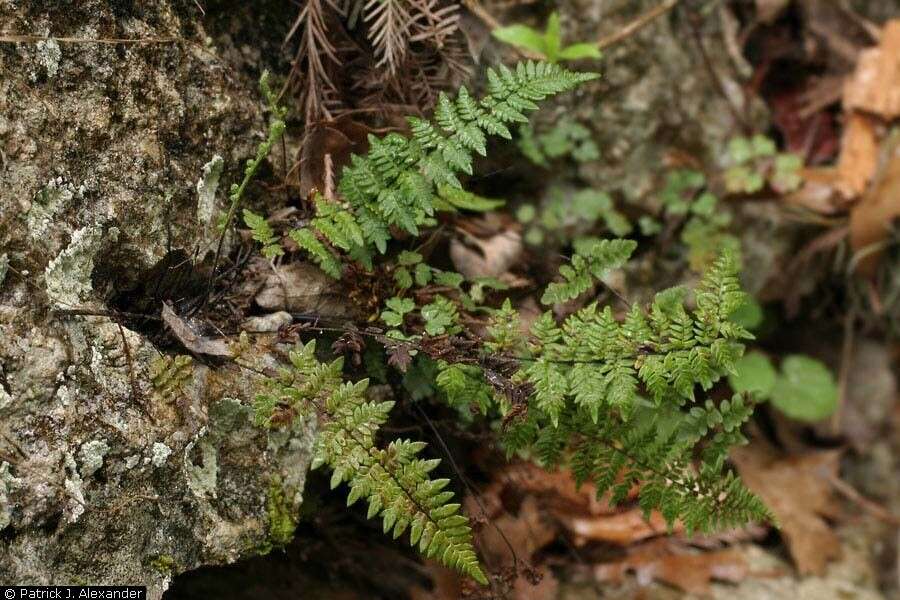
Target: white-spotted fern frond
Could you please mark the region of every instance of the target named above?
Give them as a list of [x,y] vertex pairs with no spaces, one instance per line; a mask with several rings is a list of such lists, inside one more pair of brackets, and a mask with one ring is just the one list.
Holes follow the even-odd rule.
[[368,381],[342,382],[342,358],[325,364],[315,358],[315,340],[290,353],[292,367],[283,371],[280,377],[267,380],[267,391],[257,395],[255,402],[255,420],[259,425],[272,426],[272,417],[280,408],[289,407],[298,414],[315,415],[319,423],[319,435],[315,444],[312,468],[328,465],[332,470],[331,487],[335,488],[343,482],[349,485],[348,506],[364,498],[368,503],[368,517],[381,516],[384,531],[396,538],[408,531],[410,543],[423,554],[484,584],[488,582],[481,568],[472,543],[472,532],[466,517],[460,513],[460,504],[451,502],[454,493],[446,489],[448,479],[431,479],[429,475],[441,462],[437,459],[422,459],[419,454],[427,444],[397,439],[381,449],[376,444],[376,433],[386,420],[393,405],[392,401],[374,401],[366,396]]

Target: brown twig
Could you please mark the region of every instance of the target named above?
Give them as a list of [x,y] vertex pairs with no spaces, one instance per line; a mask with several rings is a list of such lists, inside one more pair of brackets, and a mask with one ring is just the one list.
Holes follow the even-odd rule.
[[837,492],[844,496],[849,500],[859,506],[874,517],[884,522],[894,526],[900,526],[900,518],[893,514],[884,507],[865,497],[861,494],[852,486],[836,476],[828,476],[827,480]]
[[16,34],[0,34],[0,43],[29,43],[54,40],[59,43],[90,43],[115,45],[122,44],[155,44],[174,43],[182,41],[187,41],[175,37],[153,38],[88,38],[66,37],[43,36]]
[[597,43],[598,48],[602,50],[610,46],[614,45],[636,33],[657,18],[668,12],[678,4],[681,0],[666,0],[659,5],[643,13],[616,32],[600,39]]

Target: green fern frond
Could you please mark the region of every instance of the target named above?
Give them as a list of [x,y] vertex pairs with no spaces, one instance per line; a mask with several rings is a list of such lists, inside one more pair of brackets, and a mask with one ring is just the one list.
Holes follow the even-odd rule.
[[176,356],[161,356],[150,364],[150,377],[153,388],[164,400],[170,400],[180,393],[183,387],[189,384],[193,377],[193,358],[188,355],[178,355]]
[[576,253],[573,257],[570,265],[563,265],[560,269],[560,273],[566,281],[562,283],[551,283],[547,288],[541,299],[543,304],[554,304],[564,302],[575,298],[588,290],[595,279],[600,280],[610,271],[623,265],[630,257],[638,245],[633,240],[614,239],[612,240],[600,240],[586,248],[583,253]]
[[293,229],[288,236],[301,248],[309,253],[314,262],[316,262],[323,271],[334,278],[340,278],[342,270],[340,261],[315,235],[312,231],[306,228]]
[[[488,69],[488,95],[480,100],[474,99],[464,87],[455,98],[441,93],[432,121],[416,118],[409,118],[410,138],[393,133],[381,138],[369,136],[369,150],[367,156],[353,156],[341,174],[338,190],[346,204],[337,208],[317,202],[317,215],[311,226],[334,246],[352,254],[362,247],[372,247],[384,254],[392,226],[416,236],[422,227],[433,224],[436,207],[451,205],[484,209],[485,202],[474,203],[472,198],[463,196],[458,173],[472,174],[474,155],[485,155],[488,135],[510,138],[509,123],[527,121],[523,113],[537,109],[536,102],[574,87],[597,76],[590,73],[574,73],[554,64],[528,62],[519,64],[514,71],[502,65],[498,70]],[[321,249],[315,248],[312,256],[323,259]]]
[[289,406],[301,415],[315,414],[319,423],[319,435],[315,443],[312,469],[327,465],[333,470],[330,482],[333,489],[345,481],[349,487],[348,506],[364,498],[368,503],[368,517],[381,516],[384,533],[392,532],[394,539],[408,531],[410,543],[423,554],[482,583],[488,584],[472,544],[472,532],[466,517],[460,513],[460,504],[451,502],[454,494],[446,489],[449,479],[430,479],[430,474],[441,462],[436,459],[424,459],[418,456],[427,444],[397,439],[384,448],[376,447],[376,432],[385,422],[394,403],[390,401],[379,402],[366,398],[368,381],[342,382],[342,358],[325,364],[315,358],[315,340],[290,352],[291,368],[283,371],[280,377],[267,380],[267,390],[257,395],[254,408],[256,422],[271,427],[273,411],[280,405]]
[[250,228],[252,237],[256,241],[262,245],[262,254],[270,260],[283,255],[284,251],[279,242],[279,238],[277,237],[265,218],[252,212],[248,209],[243,209],[243,218],[246,225]]

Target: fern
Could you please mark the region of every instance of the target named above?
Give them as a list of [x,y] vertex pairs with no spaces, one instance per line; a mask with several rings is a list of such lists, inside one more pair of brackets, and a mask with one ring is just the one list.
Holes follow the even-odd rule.
[[163,399],[168,401],[183,393],[181,388],[185,385],[189,385],[193,377],[193,359],[188,355],[179,355],[175,356],[161,356],[150,364],[150,377],[153,388]]
[[[571,445],[571,465],[579,481],[592,480],[600,493],[611,490],[613,500],[622,500],[635,482],[642,481],[640,505],[646,510],[659,509],[670,524],[679,518],[689,530],[707,530],[770,517],[763,504],[730,475],[722,474],[728,447],[745,442],[738,429],[753,411],[740,395],[718,405],[692,406],[697,385],[706,390],[730,371],[743,352],[742,340],[753,336],[727,317],[746,300],[737,279],[737,260],[726,251],[704,276],[696,292],[696,308],[685,308],[686,289],[676,288],[659,293],[647,311],[635,306],[622,321],[615,318],[610,308],[590,304],[557,325],[548,311],[532,326],[532,364],[521,369],[520,376],[535,388],[526,429],[514,433],[514,448],[533,446],[543,460],[552,459],[563,452],[550,441],[563,438]],[[578,272],[546,299],[558,301],[573,297],[610,265],[620,265],[635,246],[609,242],[591,252],[592,260],[579,261]],[[693,472],[693,451],[705,439],[699,472]]]
[[262,255],[271,260],[284,254],[284,250],[280,245],[279,240],[265,218],[247,209],[243,209],[243,215],[244,221],[251,231],[252,238],[262,245]]
[[[341,206],[316,200],[317,215],[309,226],[332,244],[365,264],[370,261],[373,250],[385,253],[392,227],[418,236],[421,227],[433,224],[436,210],[450,204],[464,207],[474,200],[454,190],[463,191],[457,174],[472,174],[474,155],[486,155],[486,141],[489,134],[511,139],[509,125],[528,121],[524,113],[537,109],[536,102],[595,78],[595,74],[571,72],[555,64],[522,62],[514,70],[501,66],[498,70],[488,69],[488,93],[482,100],[475,100],[464,87],[453,100],[446,94],[440,95],[432,122],[414,117],[409,119],[411,138],[389,133],[385,138],[369,137],[369,153],[363,157],[354,155],[343,171],[337,188],[345,203]],[[321,248],[315,247],[311,252],[318,261],[325,260]],[[298,235],[309,243],[311,233]],[[313,244],[300,244],[308,251]],[[337,269],[330,270],[336,277]]]
[[301,248],[309,253],[310,257],[314,260],[325,273],[335,278],[340,278],[342,270],[341,264],[338,258],[334,256],[330,250],[318,239],[312,231],[304,228],[292,230],[289,234],[290,238]]
[[331,487],[335,488],[343,482],[349,485],[348,506],[364,498],[368,503],[368,518],[380,515],[385,533],[392,532],[394,539],[409,531],[409,543],[425,555],[486,585],[487,580],[480,566],[472,544],[472,533],[465,516],[460,514],[460,504],[450,502],[454,494],[446,489],[449,479],[430,479],[429,474],[441,462],[437,459],[426,460],[417,456],[427,444],[405,440],[395,440],[382,449],[376,446],[376,432],[386,420],[394,402],[369,401],[366,396],[368,380],[343,383],[341,377],[343,362],[340,358],[330,363],[321,363],[315,357],[315,340],[290,353],[291,368],[283,370],[281,377],[267,380],[268,389],[255,398],[255,421],[271,427],[276,409],[285,405],[300,415],[315,415],[319,422],[319,433],[314,450],[312,468],[328,465],[332,470]]
[[582,252],[575,255],[572,259],[571,265],[565,265],[559,270],[566,282],[560,283],[550,283],[540,301],[545,304],[553,304],[567,301],[575,298],[588,290],[592,284],[592,278],[601,279],[611,270],[622,266],[628,259],[636,248],[636,241],[616,239],[614,240],[601,240],[592,244]]

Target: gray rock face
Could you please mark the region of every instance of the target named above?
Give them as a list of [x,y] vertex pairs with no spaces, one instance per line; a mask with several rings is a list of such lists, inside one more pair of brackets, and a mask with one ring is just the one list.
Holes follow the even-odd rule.
[[212,215],[222,209],[225,193],[214,191],[219,177],[230,184],[243,159],[253,154],[262,119],[254,80],[237,75],[211,45],[177,40],[206,40],[193,2],[31,2],[0,0],[2,32],[93,40],[119,38],[153,40],[146,44],[51,40],[0,45],[0,245],[4,275],[0,277],[0,581],[24,584],[136,584],[149,586],[151,598],[159,598],[173,575],[200,565],[229,562],[270,548],[269,529],[275,519],[280,527],[299,506],[313,433],[313,423],[299,423],[292,432],[269,437],[250,423],[253,378],[235,367],[213,368],[194,363],[165,367],[160,353],[145,336],[102,316],[65,316],[56,309],[106,310],[113,291],[133,289],[170,249],[202,258],[214,242]]

